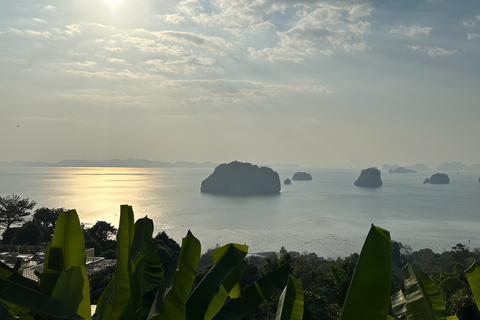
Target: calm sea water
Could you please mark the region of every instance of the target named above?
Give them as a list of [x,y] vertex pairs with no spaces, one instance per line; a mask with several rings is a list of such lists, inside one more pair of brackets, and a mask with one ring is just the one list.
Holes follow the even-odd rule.
[[[448,173],[451,181],[449,185],[423,185],[423,180],[435,172],[422,172],[415,174],[394,174],[382,173],[383,187],[371,190],[355,187],[353,183],[359,175],[359,170],[301,169],[312,174],[313,181],[292,181],[292,185],[283,185],[279,196],[249,197],[240,198],[208,195],[200,193],[200,184],[214,169],[158,168],[0,168],[0,197],[13,193],[38,202],[37,207],[63,207],[77,210],[81,221],[88,225],[102,219],[118,226],[120,204],[132,204],[137,219],[146,216],[154,220],[156,232],[164,230],[179,243],[189,229],[201,240],[203,252],[217,244],[222,245],[231,242],[245,243],[250,246],[250,252],[277,251],[283,246],[288,250],[303,252],[314,252],[323,257],[345,256],[353,252],[359,252],[371,223],[389,230],[393,239],[404,243],[415,249],[430,248],[438,252],[448,250],[457,243],[463,243],[472,249],[480,246],[480,173]],[[280,174],[281,181],[292,176],[296,169],[274,169]]]

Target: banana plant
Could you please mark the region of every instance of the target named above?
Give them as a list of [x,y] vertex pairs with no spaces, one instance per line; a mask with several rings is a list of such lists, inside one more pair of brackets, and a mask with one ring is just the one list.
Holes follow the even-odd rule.
[[387,319],[387,315],[390,298],[391,276],[391,261],[390,236],[389,232],[372,224],[364,244],[355,269],[342,310],[340,320]]
[[465,272],[466,277],[474,297],[478,309],[480,310],[480,267],[477,261],[475,261]]
[[458,320],[457,316],[448,316],[445,310],[445,303],[439,290],[435,282],[418,268],[408,263],[403,269],[405,292],[405,296],[401,291],[392,297],[392,306],[396,319],[421,320]]
[[115,275],[100,296],[95,314],[91,318],[90,307],[89,285],[85,267],[86,259],[83,235],[78,217],[74,210],[68,211],[59,215],[52,241],[47,247],[44,270],[40,277],[40,285],[22,276],[17,268],[12,268],[0,263],[0,319],[12,320],[19,315],[22,320],[40,319],[45,320],[63,319],[74,320],[120,320],[199,319],[206,320],[241,319],[288,282],[279,302],[277,319],[301,319],[303,311],[303,293],[299,280],[290,276],[292,272],[291,267],[287,264],[281,266],[242,290],[240,289],[239,280],[246,268],[247,245],[230,244],[217,249],[213,254],[214,265],[198,285],[193,289],[193,282],[201,251],[200,243],[189,230],[182,242],[180,253],[165,274],[156,249],[152,241],[153,221],[147,218],[139,219],[134,225],[134,216],[132,206],[122,205],[120,209],[120,222],[117,235],[117,259]]
[[[47,247],[44,270],[40,279],[40,285],[24,277],[14,268],[10,268],[4,264],[0,264],[0,298],[1,302],[0,313],[2,317],[8,313],[12,317],[19,314],[21,318],[26,320],[33,319],[38,315],[43,319],[91,319],[90,312],[90,306],[89,285],[85,267],[86,261],[86,256],[83,235],[77,213],[74,209],[61,213],[58,218],[52,241]],[[6,315],[4,319],[10,319]]]

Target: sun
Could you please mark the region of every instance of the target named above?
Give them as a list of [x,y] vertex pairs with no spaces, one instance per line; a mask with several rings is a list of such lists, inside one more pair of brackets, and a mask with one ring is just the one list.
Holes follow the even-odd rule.
[[118,0],[108,0],[108,1],[111,5],[115,5],[120,1]]

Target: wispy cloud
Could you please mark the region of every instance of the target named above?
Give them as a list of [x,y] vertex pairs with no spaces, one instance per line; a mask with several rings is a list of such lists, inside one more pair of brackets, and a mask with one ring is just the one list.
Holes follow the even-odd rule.
[[480,34],[478,33],[467,33],[467,39],[470,40],[475,39],[480,37]]
[[51,35],[51,33],[47,31],[30,30],[30,29],[25,30],[21,30],[14,28],[10,28],[9,31],[14,33],[16,34],[33,36],[46,37],[50,37]]
[[436,57],[451,56],[457,54],[458,54],[458,50],[448,50],[443,48],[437,47],[417,46],[407,45],[407,47],[415,51],[427,54],[431,57]]
[[178,14],[167,14],[162,16],[165,20],[165,21],[170,22],[176,24],[178,24],[182,22],[186,21],[186,17]]
[[76,33],[80,33],[82,31],[83,27],[79,24],[70,24],[65,26],[65,34],[69,36],[71,36]]
[[390,34],[396,34],[405,36],[410,37],[414,37],[418,35],[429,35],[432,29],[431,27],[411,26],[407,26],[401,25],[389,31]]

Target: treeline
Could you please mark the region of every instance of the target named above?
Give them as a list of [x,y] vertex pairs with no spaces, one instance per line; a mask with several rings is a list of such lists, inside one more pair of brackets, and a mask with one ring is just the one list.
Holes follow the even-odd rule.
[[[289,263],[292,267],[293,276],[300,279],[304,293],[303,298],[304,304],[303,319],[339,319],[359,257],[356,253],[344,258],[323,258],[314,253],[288,252],[283,246],[279,252],[262,255],[252,255],[247,258],[247,265],[240,282],[240,287],[245,288],[255,280],[268,274],[285,263]],[[480,314],[465,276],[464,271],[475,261],[480,261],[480,249],[471,249],[460,243],[443,253],[436,253],[429,249],[424,249],[415,251],[399,242],[391,241],[392,273],[391,296],[404,288],[404,277],[401,270],[407,263],[417,266],[434,280],[444,300],[447,314],[456,316],[460,319],[480,319]],[[29,212],[34,206],[33,202],[14,195],[0,198],[0,224],[5,228],[2,243],[12,245],[44,245],[51,239],[56,219],[64,208],[42,208]],[[117,231],[112,225],[104,221],[99,221],[90,228],[82,228],[87,249],[94,246],[97,254],[114,259],[117,251],[115,237]],[[181,247],[163,231],[152,239],[165,270],[168,270],[171,263],[179,253]],[[244,318],[245,320],[275,319],[280,290],[264,302],[253,312]],[[194,284],[198,284],[213,266],[212,254],[215,249],[210,249],[201,256],[197,266]],[[20,218],[11,224],[13,212]],[[102,286],[91,284],[95,290],[103,290]],[[20,227],[12,227],[20,222],[24,224]],[[13,204],[17,205],[17,210],[12,212]]]
[[[1,243],[4,251],[11,251],[20,249],[41,251],[52,239],[55,226],[59,214],[67,210],[63,207],[57,208],[51,208],[43,207],[33,210],[37,203],[29,198],[22,198],[14,193],[0,198],[0,227],[3,227]],[[97,221],[93,226],[88,227],[81,225],[85,242],[85,248],[95,248],[95,255],[104,257],[108,259],[116,259],[116,240],[117,229],[111,224],[105,221]],[[160,257],[167,269],[173,258],[180,251],[180,246],[164,232],[159,232],[153,239]]]

